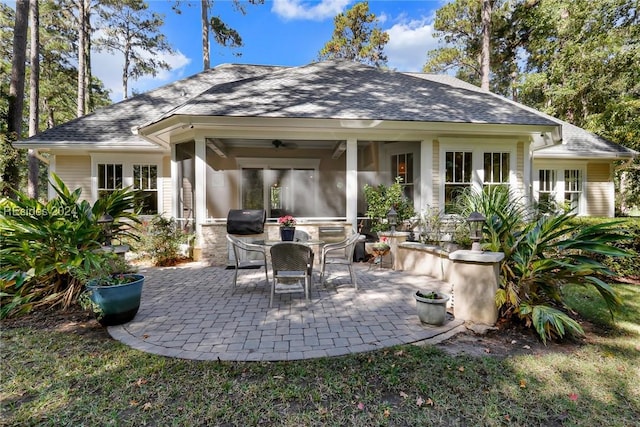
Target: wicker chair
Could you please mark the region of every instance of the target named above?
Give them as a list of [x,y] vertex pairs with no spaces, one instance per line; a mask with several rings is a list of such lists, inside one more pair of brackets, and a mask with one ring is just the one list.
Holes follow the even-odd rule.
[[338,265],[347,266],[351,277],[351,281],[357,291],[357,283],[356,276],[352,267],[354,250],[355,250],[356,244],[363,236],[355,232],[352,235],[340,242],[327,244],[322,247],[321,258],[320,262],[321,266],[320,279],[320,283],[323,283],[325,271],[327,265]]
[[[232,245],[234,256],[235,268],[234,281],[233,283],[235,288],[237,284],[238,270],[240,269],[247,268],[264,267],[265,271],[266,283],[269,284],[268,268],[267,263],[267,254],[264,246],[248,243],[231,235],[227,234],[227,240]],[[250,253],[259,254],[258,259],[246,259],[246,257],[241,257],[243,252]]]
[[[274,296],[277,293],[283,293],[304,292],[306,300],[310,299],[309,295],[312,278],[312,274],[314,254],[311,248],[305,244],[293,242],[284,242],[273,245],[270,249],[273,279],[271,291],[269,307],[272,307]],[[304,286],[299,285],[302,279],[304,282]]]

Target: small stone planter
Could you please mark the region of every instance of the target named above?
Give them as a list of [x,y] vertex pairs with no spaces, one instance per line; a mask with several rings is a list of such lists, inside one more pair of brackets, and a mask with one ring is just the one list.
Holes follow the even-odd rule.
[[417,314],[421,322],[427,324],[438,326],[444,324],[446,317],[446,306],[449,296],[438,292],[423,292],[419,291],[415,294]]

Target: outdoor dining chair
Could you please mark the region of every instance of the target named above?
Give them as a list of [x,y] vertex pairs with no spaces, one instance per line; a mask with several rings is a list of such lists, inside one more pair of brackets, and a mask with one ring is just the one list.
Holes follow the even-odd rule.
[[[257,268],[264,267],[265,271],[266,283],[269,284],[270,282],[268,274],[267,255],[266,249],[264,246],[246,242],[227,233],[227,240],[232,246],[234,257],[235,270],[234,275],[234,288],[237,286],[238,270],[248,268]],[[251,254],[256,254],[253,258],[251,258]]]
[[[272,307],[275,294],[299,292],[304,292],[306,300],[310,299],[309,295],[312,278],[312,274],[314,254],[312,249],[308,246],[302,243],[292,242],[282,242],[271,246],[270,251],[271,256],[273,281],[272,283],[269,307]],[[303,285],[299,284],[302,280]]]
[[353,256],[356,245],[362,236],[355,231],[352,235],[342,241],[335,243],[330,243],[323,246],[321,253],[321,258],[320,262],[321,266],[320,277],[320,283],[324,283],[324,276],[327,265],[335,265],[348,267],[352,283],[357,291],[357,280],[352,266],[353,262]]

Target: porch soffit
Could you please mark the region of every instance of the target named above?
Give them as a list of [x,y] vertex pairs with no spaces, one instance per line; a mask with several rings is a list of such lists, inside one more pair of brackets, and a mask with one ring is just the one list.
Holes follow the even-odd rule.
[[192,116],[173,116],[162,121],[138,130],[139,135],[162,146],[197,138],[274,139],[318,140],[333,141],[351,138],[392,141],[422,140],[448,136],[527,136],[557,133],[557,126],[533,125],[517,125],[473,123],[414,122],[330,119],[250,118]]

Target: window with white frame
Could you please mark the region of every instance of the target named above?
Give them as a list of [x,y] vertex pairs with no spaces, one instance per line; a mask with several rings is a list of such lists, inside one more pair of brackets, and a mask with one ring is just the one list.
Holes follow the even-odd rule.
[[107,196],[115,190],[122,188],[123,178],[123,164],[99,163],[97,168],[98,194],[99,198]]
[[141,202],[141,214],[152,215],[158,213],[158,189],[157,185],[158,169],[157,165],[151,164],[133,164],[133,185],[134,189],[141,190],[144,197]]
[[413,202],[414,192],[414,186],[413,177],[414,173],[413,158],[413,153],[395,154],[391,156],[391,171],[394,183],[397,178],[401,179],[401,183],[405,197]]
[[473,157],[471,152],[461,151],[447,151],[445,154],[445,176],[444,191],[445,213],[451,213],[454,201],[459,194],[472,185],[472,173],[473,167],[472,163]]
[[506,152],[485,152],[483,157],[484,163],[484,175],[483,184],[486,186],[505,185],[509,185],[510,167],[510,153]]
[[580,201],[582,193],[582,175],[580,169],[568,169],[564,171],[564,201],[568,208],[576,212],[579,212]]
[[555,203],[556,193],[556,171],[549,169],[541,169],[539,172],[539,182],[538,201],[539,209],[544,212],[552,210]]
[[580,213],[581,205],[581,201],[583,197],[583,170],[569,167],[568,168],[548,169],[539,169],[537,172],[537,179],[536,186],[539,209],[544,212],[557,210],[559,206]]

